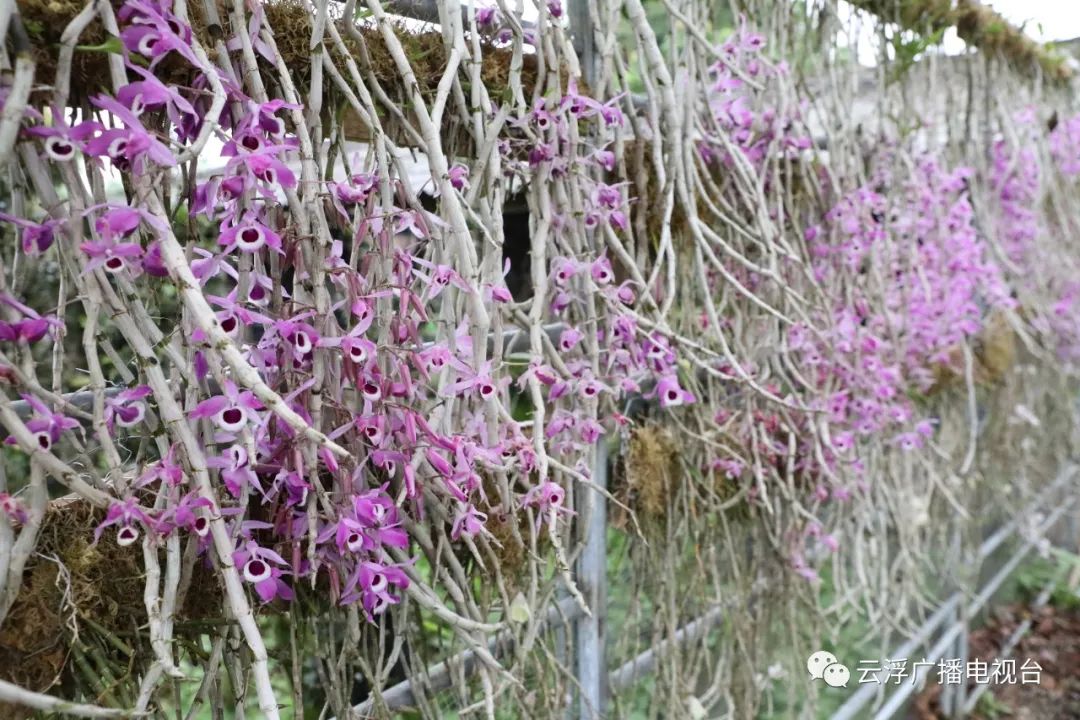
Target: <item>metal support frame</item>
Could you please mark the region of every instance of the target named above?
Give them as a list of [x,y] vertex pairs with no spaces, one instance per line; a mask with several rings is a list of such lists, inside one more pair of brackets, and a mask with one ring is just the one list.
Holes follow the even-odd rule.
[[[592,614],[578,618],[576,637],[578,682],[580,686],[579,719],[584,720],[600,720],[606,716],[607,694],[607,677],[605,643],[605,628],[607,549],[606,537],[607,525],[606,498],[599,491],[588,494],[585,508],[582,514],[585,537],[584,547],[578,562],[576,582]],[[607,490],[608,452],[606,438],[600,438],[595,447],[595,458],[592,482],[601,490]]]
[[[1078,497],[1074,496],[1054,506],[1032,536],[1028,536],[994,576],[968,602],[966,593],[959,591],[950,596],[927,620],[911,639],[896,647],[888,656],[896,658],[908,658],[917,650],[928,645],[940,626],[944,626],[938,639],[928,650],[923,659],[937,663],[965,635],[967,627],[966,619],[974,616],[988,604],[996,593],[1034,548],[1037,542],[1049,532],[1076,503]],[[866,718],[889,720],[900,711],[911,696],[923,687],[928,668],[920,667],[912,682],[898,685],[879,708],[874,712],[872,705],[875,698],[881,698],[885,685],[863,684],[832,716],[832,720],[852,720]],[[1070,463],[1060,473],[1053,483],[1042,491],[1025,509],[983,542],[976,554],[977,562],[984,560],[1018,532],[1021,520],[1044,508],[1047,502],[1053,503],[1055,493],[1065,488],[1077,473],[1078,467]],[[955,697],[957,711],[974,705],[978,697]]]

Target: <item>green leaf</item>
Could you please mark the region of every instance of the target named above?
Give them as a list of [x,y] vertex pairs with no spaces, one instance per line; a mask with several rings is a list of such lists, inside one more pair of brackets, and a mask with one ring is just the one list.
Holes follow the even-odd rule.
[[92,46],[84,45],[79,45],[74,48],[77,50],[87,52],[100,52],[116,54],[122,54],[123,50],[123,45],[119,37],[114,36],[110,36],[108,40],[101,44]]
[[515,597],[512,602],[509,609],[509,617],[511,621],[520,624],[527,623],[531,616],[531,611],[527,601],[523,594],[520,591]]

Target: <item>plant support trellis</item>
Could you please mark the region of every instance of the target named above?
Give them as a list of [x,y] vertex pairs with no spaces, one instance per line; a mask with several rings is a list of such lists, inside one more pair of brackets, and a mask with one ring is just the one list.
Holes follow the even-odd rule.
[[[1069,64],[976,3],[854,3],[869,12],[840,13],[837,4],[616,0],[506,4],[223,0],[14,3],[2,2],[0,328],[0,703],[15,718],[33,708],[89,715],[385,717],[406,704],[425,718],[476,712],[485,717],[755,716],[760,710],[807,716],[827,695],[802,678],[805,654],[835,639],[833,628],[862,623],[885,637],[918,637],[957,593],[977,589],[981,527],[1003,523],[1043,492],[1075,450],[1075,361],[1080,347],[1075,212],[1080,143]],[[879,62],[861,67],[848,51],[871,26]],[[934,39],[953,24],[973,50],[946,57]]]

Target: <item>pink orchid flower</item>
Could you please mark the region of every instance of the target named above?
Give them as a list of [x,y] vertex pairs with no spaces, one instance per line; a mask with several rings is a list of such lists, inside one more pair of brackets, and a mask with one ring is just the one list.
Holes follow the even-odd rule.
[[156,521],[139,507],[135,499],[131,497],[120,503],[115,503],[109,507],[104,520],[96,527],[94,535],[94,544],[98,542],[105,529],[115,525],[119,526],[117,532],[117,544],[123,547],[133,544],[139,537],[139,526],[148,531],[158,531],[158,525]]
[[123,391],[111,398],[106,398],[104,416],[107,427],[112,431],[115,424],[125,428],[133,427],[145,419],[147,408],[143,399],[151,394],[150,386],[142,385],[137,387]]
[[264,410],[263,405],[251,391],[240,392],[232,381],[227,380],[224,384],[224,393],[200,402],[187,416],[192,419],[210,418],[222,430],[229,433],[239,432],[250,423],[257,424],[260,419],[257,411]]

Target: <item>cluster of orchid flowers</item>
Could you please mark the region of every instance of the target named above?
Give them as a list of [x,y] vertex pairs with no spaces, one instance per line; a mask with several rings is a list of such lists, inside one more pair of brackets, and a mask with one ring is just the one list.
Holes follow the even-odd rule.
[[[341,603],[357,603],[371,620],[399,601],[409,584],[409,524],[426,521],[425,502],[445,502],[453,541],[480,536],[495,505],[485,494],[485,476],[502,471],[520,479],[516,503],[552,525],[568,515],[565,489],[552,479],[532,484],[537,451],[519,423],[501,416],[493,437],[487,419],[513,390],[507,368],[477,361],[467,316],[448,339],[428,343],[422,330],[452,294],[480,293],[493,309],[513,302],[504,284],[475,287],[452,267],[423,254],[440,221],[415,209],[383,206],[383,179],[363,171],[320,185],[338,231],[351,241],[334,240],[322,268],[335,300],[321,317],[278,280],[289,268],[298,284],[312,277],[280,208],[280,198],[299,187],[289,162],[300,144],[285,120],[300,108],[277,99],[257,103],[223,72],[200,62],[191,48],[191,30],[160,0],[126,0],[119,13],[125,66],[138,80],[89,101],[111,124],[87,117],[69,127],[60,108],[27,111],[25,134],[53,164],[70,163],[81,154],[88,162],[137,176],[178,165],[177,150],[199,137],[209,108],[208,76],[228,94],[215,130],[227,159],[222,172],[195,184],[188,215],[212,226],[216,247],[190,246],[192,273],[207,293],[219,328],[241,348],[244,358],[305,422],[312,423],[311,399],[318,393],[328,438],[354,453],[347,466],[325,448],[307,457],[296,432],[233,378],[214,368],[210,340],[200,329],[190,333],[195,378],[204,386],[204,397],[187,411],[187,421],[205,430],[207,462],[224,493],[214,501],[195,490],[176,445],[140,473],[128,495],[111,506],[95,537],[110,529],[120,546],[176,532],[192,533],[209,553],[209,517],[224,517],[236,544],[232,559],[261,600],[292,599],[295,581],[321,574]],[[860,472],[859,439],[882,436],[904,450],[919,449],[933,433],[933,421],[917,417],[910,395],[932,386],[934,365],[951,362],[951,351],[979,331],[986,309],[1014,302],[976,230],[964,170],[948,171],[924,157],[909,177],[880,177],[844,196],[805,236],[816,278],[844,289],[822,335],[795,323],[784,342],[817,395],[825,390],[831,449],[823,462]],[[537,381],[552,409],[544,428],[547,451],[588,477],[587,452],[622,415],[597,411],[627,394],[642,394],[667,409],[696,403],[670,337],[642,325],[634,309],[641,288],[619,278],[608,254],[560,254],[549,260],[546,304],[549,315],[565,323],[555,340],[559,363],[533,358],[516,385]],[[561,97],[541,96],[498,146],[509,168],[533,178],[579,176],[588,188],[580,213],[555,213],[550,220],[557,247],[578,228],[604,248],[603,232],[629,232],[628,186],[606,181],[616,168],[612,143],[601,140],[583,153],[578,124],[595,123],[592,138],[604,138],[625,123],[617,98],[603,103],[579,93],[572,82]],[[760,83],[786,71],[762,58],[763,39],[744,26],[724,44],[714,74],[710,112],[730,142],[706,138],[697,145],[704,162],[731,164],[733,151],[757,168],[776,151],[805,152],[811,141],[794,117],[760,105]],[[143,206],[106,202],[73,219],[0,217],[16,226],[26,255],[42,255],[84,221],[92,237],[79,245],[83,273],[102,271],[127,284],[168,276],[160,245],[170,226]],[[1017,170],[1004,144],[993,147],[1008,255],[1018,260],[1035,232],[1030,206],[1039,178],[1024,155]],[[8,296],[1,296],[0,343],[37,343],[61,323]],[[758,411],[746,420],[722,409],[714,417],[718,429],[740,423],[745,437],[764,437],[763,462],[781,467],[790,449],[779,415]],[[138,433],[149,417],[152,391],[136,384],[106,399],[103,420],[110,434]],[[42,450],[50,450],[81,423],[26,394],[33,414],[27,425]],[[1064,122],[1052,148],[1065,174],[1080,172],[1080,125]],[[202,70],[190,94],[161,82],[152,72],[167,57]],[[742,458],[720,457],[710,467],[735,481],[747,471]],[[814,475],[823,469],[805,444],[797,446],[797,469]],[[454,428],[431,422],[430,409],[453,399]],[[469,169],[454,164],[447,174],[456,192],[469,189]],[[15,498],[0,494],[0,512],[16,520],[26,515]],[[168,117],[173,137],[148,129],[148,115]],[[270,59],[273,53],[258,38],[259,11],[251,18],[255,51]],[[300,552],[316,506],[315,553]],[[475,14],[480,27],[497,27],[497,11],[483,8]],[[595,323],[580,322],[588,298],[602,308]],[[333,512],[316,502],[316,493],[332,499]],[[563,7],[552,0],[547,10],[558,19]],[[1080,299],[1080,287],[1070,287],[1064,297]],[[588,347],[603,347],[594,366]],[[320,385],[314,367],[325,359]]]
[[812,147],[812,139],[799,121],[796,109],[782,111],[761,101],[768,83],[787,74],[785,62],[773,63],[764,57],[765,38],[755,32],[743,21],[737,30],[720,46],[719,59],[710,69],[713,79],[710,96],[710,110],[717,125],[724,133],[724,139],[707,135],[698,142],[698,151],[705,163],[719,162],[729,168],[735,160],[730,153],[737,152],[750,166],[760,169],[767,160],[788,154],[795,155]]
[[[346,465],[323,447],[313,468],[295,431],[217,364],[208,334],[195,327],[186,337],[203,398],[187,410],[187,421],[201,430],[208,466],[221,491],[214,500],[197,491],[178,445],[144,469],[97,527],[95,539],[127,545],[180,532],[195,535],[202,553],[211,552],[210,518],[223,517],[236,545],[232,561],[262,601],[292,598],[295,581],[321,574],[340,603],[357,603],[371,620],[399,601],[409,582],[409,523],[425,521],[425,503],[436,497],[449,507],[450,537],[456,541],[486,533],[487,514],[497,507],[485,496],[484,477],[494,471],[511,473],[523,486],[514,502],[535,512],[538,527],[569,516],[564,488],[552,478],[532,484],[536,450],[518,422],[500,420],[497,438],[488,434],[485,416],[512,391],[507,369],[476,360],[467,317],[448,340],[427,343],[421,330],[452,288],[455,293],[480,293],[496,307],[513,301],[503,283],[474,288],[453,267],[428,260],[421,251],[440,221],[415,209],[382,206],[381,179],[365,171],[322,184],[335,231],[351,241],[352,264],[345,259],[346,240],[333,240],[323,270],[335,298],[330,315],[320,317],[277,279],[290,267],[298,283],[312,277],[280,208],[282,197],[299,186],[288,163],[300,144],[284,119],[298,107],[276,100],[255,103],[226,73],[200,62],[191,46],[191,29],[158,0],[126,0],[119,13],[125,66],[136,79],[114,93],[89,99],[99,116],[68,125],[61,108],[28,112],[24,134],[52,164],[67,164],[82,156],[91,165],[143,177],[177,166],[182,149],[199,138],[210,106],[209,75],[228,99],[213,131],[227,160],[220,173],[194,183],[187,207],[189,219],[209,225],[217,246],[189,245],[191,269],[213,310],[217,324],[259,374],[309,424],[316,355],[325,358],[322,413],[329,439],[350,449],[354,460]],[[630,309],[637,297],[631,282],[619,283],[607,255],[556,258],[551,264],[550,313],[569,322],[557,340],[562,368],[534,361],[518,384],[537,378],[556,409],[545,430],[552,454],[580,460],[606,431],[596,414],[583,412],[570,400],[646,391],[667,408],[696,400],[679,382],[674,350],[668,338],[640,330]],[[90,206],[80,218],[31,220],[4,216],[18,227],[24,253],[38,257],[68,238],[75,222],[90,228],[78,248],[83,274],[101,271],[125,286],[169,276],[161,251],[170,226],[137,201]],[[526,156],[522,171],[570,172],[571,125],[587,121],[612,130],[624,122],[616,101],[601,103],[570,88],[563,97],[538,100],[520,129],[530,140],[509,140],[501,146],[509,161]],[[104,426],[117,439],[147,430],[154,396],[149,385],[135,384],[105,397]],[[626,188],[593,180],[583,224],[591,231],[605,225],[624,233],[628,225]],[[0,342],[39,342],[60,322],[5,296]],[[33,414],[27,426],[47,451],[82,424],[27,394]],[[201,69],[190,92],[158,81],[153,69],[167,59]],[[573,325],[586,295],[596,293],[611,310],[598,328]],[[602,146],[572,160],[586,170],[614,170],[614,152]],[[430,424],[430,407],[454,398],[458,417],[450,426]],[[597,373],[583,351],[587,332],[609,349]],[[453,189],[468,190],[468,168],[454,164],[448,174]],[[314,555],[307,552],[311,504],[318,506]],[[258,12],[250,29],[257,51],[267,58],[271,51],[258,38]],[[22,517],[17,500],[4,496],[8,517]],[[333,513],[315,499],[316,491],[333,500]],[[391,313],[389,337],[381,333],[383,313]],[[556,233],[577,218],[559,217]],[[163,116],[172,133],[154,130]],[[403,232],[420,242],[401,242]]]
[[1038,206],[1042,182],[1058,182],[1051,172],[1064,180],[1059,186],[1067,189],[1080,172],[1080,115],[1064,119],[1051,129],[1047,138],[1051,167],[1044,169],[1035,151],[1037,136],[1043,127],[1031,108],[1019,112],[1015,120],[1019,145],[1002,138],[994,140],[991,154],[992,163],[988,180],[995,203],[993,208],[998,238],[1009,261],[1015,268],[1017,288],[1022,297],[1032,291],[1037,296],[1048,291],[1052,301],[1046,312],[1031,307],[1031,323],[1064,361],[1080,360],[1080,285],[1071,269],[1063,265],[1055,249],[1043,247],[1038,240],[1049,235],[1045,219]]
[[[863,187],[841,198],[825,217],[824,223],[806,231],[817,279],[849,288],[850,300],[835,308],[835,317],[824,336],[815,336],[798,324],[788,331],[788,347],[801,359],[809,380],[829,392],[823,407],[830,421],[832,447],[839,459],[854,460],[859,439],[884,433],[902,450],[919,449],[933,433],[933,420],[918,417],[911,396],[929,391],[936,382],[935,369],[944,365],[956,370],[961,345],[979,332],[990,309],[1011,307],[1014,303],[987,245],[976,232],[967,186],[970,170],[945,170],[931,158],[922,158],[907,178],[880,171],[876,187]],[[877,191],[888,186],[887,195]]]

